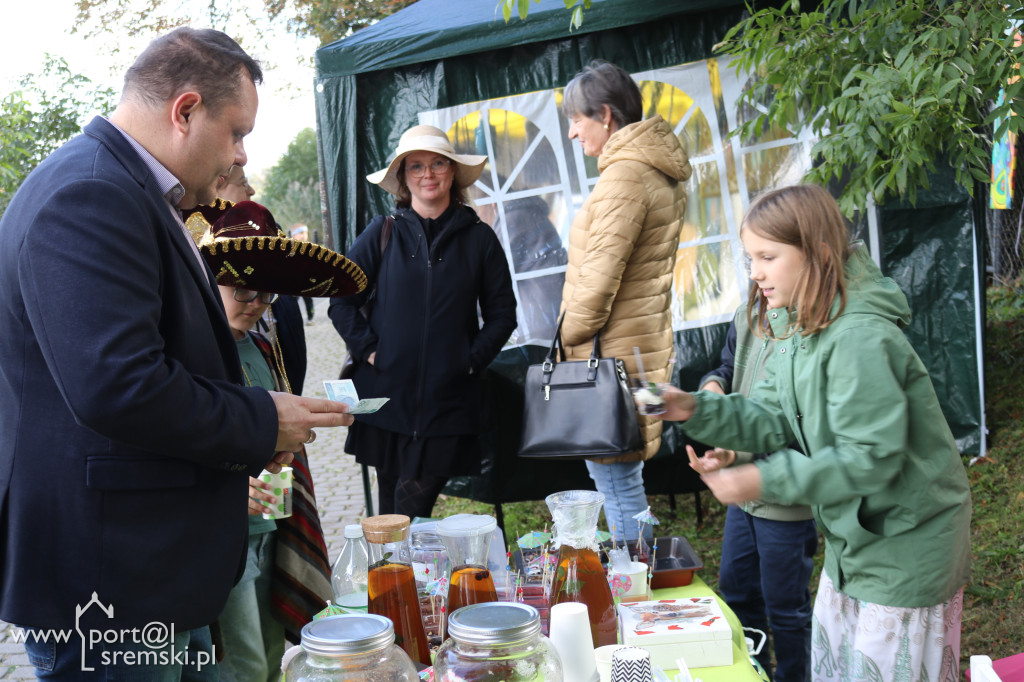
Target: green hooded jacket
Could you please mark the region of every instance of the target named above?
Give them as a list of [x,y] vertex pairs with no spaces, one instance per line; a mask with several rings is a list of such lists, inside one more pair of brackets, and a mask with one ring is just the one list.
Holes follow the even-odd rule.
[[[964,467],[926,369],[901,330],[911,319],[907,299],[894,281],[883,276],[859,243],[846,263],[847,303],[841,315],[822,332],[804,337],[798,333],[776,341],[765,380],[755,386],[749,399],[737,394],[723,396],[705,391],[696,392],[696,412],[682,427],[693,438],[717,446],[754,452],[775,451],[798,439],[807,455],[786,448],[757,463],[763,480],[762,497],[786,504],[810,504],[826,542],[824,570],[842,592],[858,600],[898,607],[925,607],[948,601],[966,582],[969,575],[970,492]],[[768,321],[777,336],[785,336],[790,318],[785,309],[768,310]]]

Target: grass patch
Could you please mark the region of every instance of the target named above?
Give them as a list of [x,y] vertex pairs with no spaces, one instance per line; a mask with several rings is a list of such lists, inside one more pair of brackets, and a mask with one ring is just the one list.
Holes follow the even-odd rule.
[[[989,453],[967,469],[973,500],[972,543],[972,576],[965,590],[961,652],[961,671],[966,670],[971,654],[986,654],[995,659],[1019,653],[1024,647],[1024,465],[1024,352],[1024,285],[989,288],[987,330],[985,348],[987,417],[989,430]],[[655,531],[658,536],[680,535],[688,539],[705,566],[698,573],[709,585],[716,589],[725,509],[707,491],[701,495],[704,523],[698,527],[690,495],[679,495],[674,510],[668,496],[649,496],[653,514],[662,522]],[[550,524],[550,515],[542,500],[503,505],[510,542],[528,531],[539,530]],[[455,513],[493,513],[491,506],[459,498],[442,496],[433,512],[439,518]],[[816,588],[823,554],[820,545],[811,590]]]

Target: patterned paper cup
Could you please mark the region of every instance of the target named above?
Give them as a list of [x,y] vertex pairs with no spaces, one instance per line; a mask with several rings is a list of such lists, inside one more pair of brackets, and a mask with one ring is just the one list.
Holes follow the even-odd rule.
[[279,473],[274,474],[265,470],[261,473],[259,478],[272,486],[271,493],[277,497],[277,504],[271,506],[274,510],[271,514],[263,513],[263,519],[283,519],[292,516],[292,494],[293,468],[285,466]]

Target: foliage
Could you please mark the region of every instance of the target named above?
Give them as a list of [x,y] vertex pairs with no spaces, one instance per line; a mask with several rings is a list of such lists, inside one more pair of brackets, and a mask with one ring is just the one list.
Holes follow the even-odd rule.
[[[369,25],[415,2],[415,0],[263,0],[257,3],[246,0],[193,0],[189,3],[167,3],[163,0],[139,0],[130,4],[119,0],[77,0],[76,26],[83,27],[86,35],[91,37],[106,33],[140,36],[157,35],[179,26],[199,21],[229,33],[241,42],[259,42],[274,22],[284,21],[289,31],[300,37],[315,37],[322,45],[341,38]],[[261,46],[266,54],[272,53],[272,46],[264,42]]]
[[289,0],[264,0],[269,16],[273,19],[286,14],[291,14],[287,19],[289,29],[298,35],[316,37],[323,45],[351,34],[380,20],[415,2],[417,0]]
[[[812,149],[817,163],[806,179],[821,184],[849,176],[840,203],[849,216],[871,196],[878,204],[891,197],[905,197],[915,202],[917,188],[928,188],[928,173],[941,158],[957,170],[957,180],[971,190],[974,180],[989,182],[990,140],[984,127],[1009,111],[1024,115],[1024,83],[1014,76],[1023,50],[1008,32],[1011,22],[1024,18],[1019,2],[1004,13],[1002,3],[967,0],[822,0],[815,11],[801,12],[798,0],[787,0],[781,7],[757,10],[727,33],[719,52],[733,56],[740,70],[760,76],[744,94],[743,102],[764,111],[735,131],[744,139],[760,134],[773,124],[795,133],[807,128],[821,140]],[[1019,131],[1024,120],[1018,114],[1001,127]],[[1001,89],[1005,87],[1007,103],[989,112]]]
[[298,133],[276,165],[267,172],[262,192],[258,200],[270,208],[278,222],[286,228],[297,223],[306,224],[312,233],[322,233],[321,203],[320,198],[316,132],[307,127]]
[[[505,22],[508,23],[511,19],[513,11],[517,13],[520,20],[525,20],[528,16],[530,0],[500,0],[498,5],[501,10]],[[570,30],[577,29],[581,27],[583,16],[583,10],[590,9],[592,0],[564,0],[566,9],[570,10]],[[540,0],[532,0],[539,4]]]
[[5,96],[0,102],[0,214],[4,211],[20,184],[39,163],[79,131],[89,114],[105,114],[112,110],[115,102],[115,94],[112,89],[93,87],[89,78],[71,72],[65,59],[47,56],[41,74],[28,74],[20,80],[20,89]]

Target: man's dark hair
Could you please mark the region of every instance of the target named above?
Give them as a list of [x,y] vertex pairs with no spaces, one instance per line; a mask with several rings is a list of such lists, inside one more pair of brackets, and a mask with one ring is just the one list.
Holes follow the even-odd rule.
[[248,55],[231,37],[217,30],[180,27],[154,40],[136,60],[125,74],[123,97],[133,97],[154,105],[165,103],[185,91],[194,90],[200,94],[205,105],[215,112],[226,102],[237,99],[240,87],[239,68],[244,67],[255,85],[263,82],[262,70],[258,61]]

